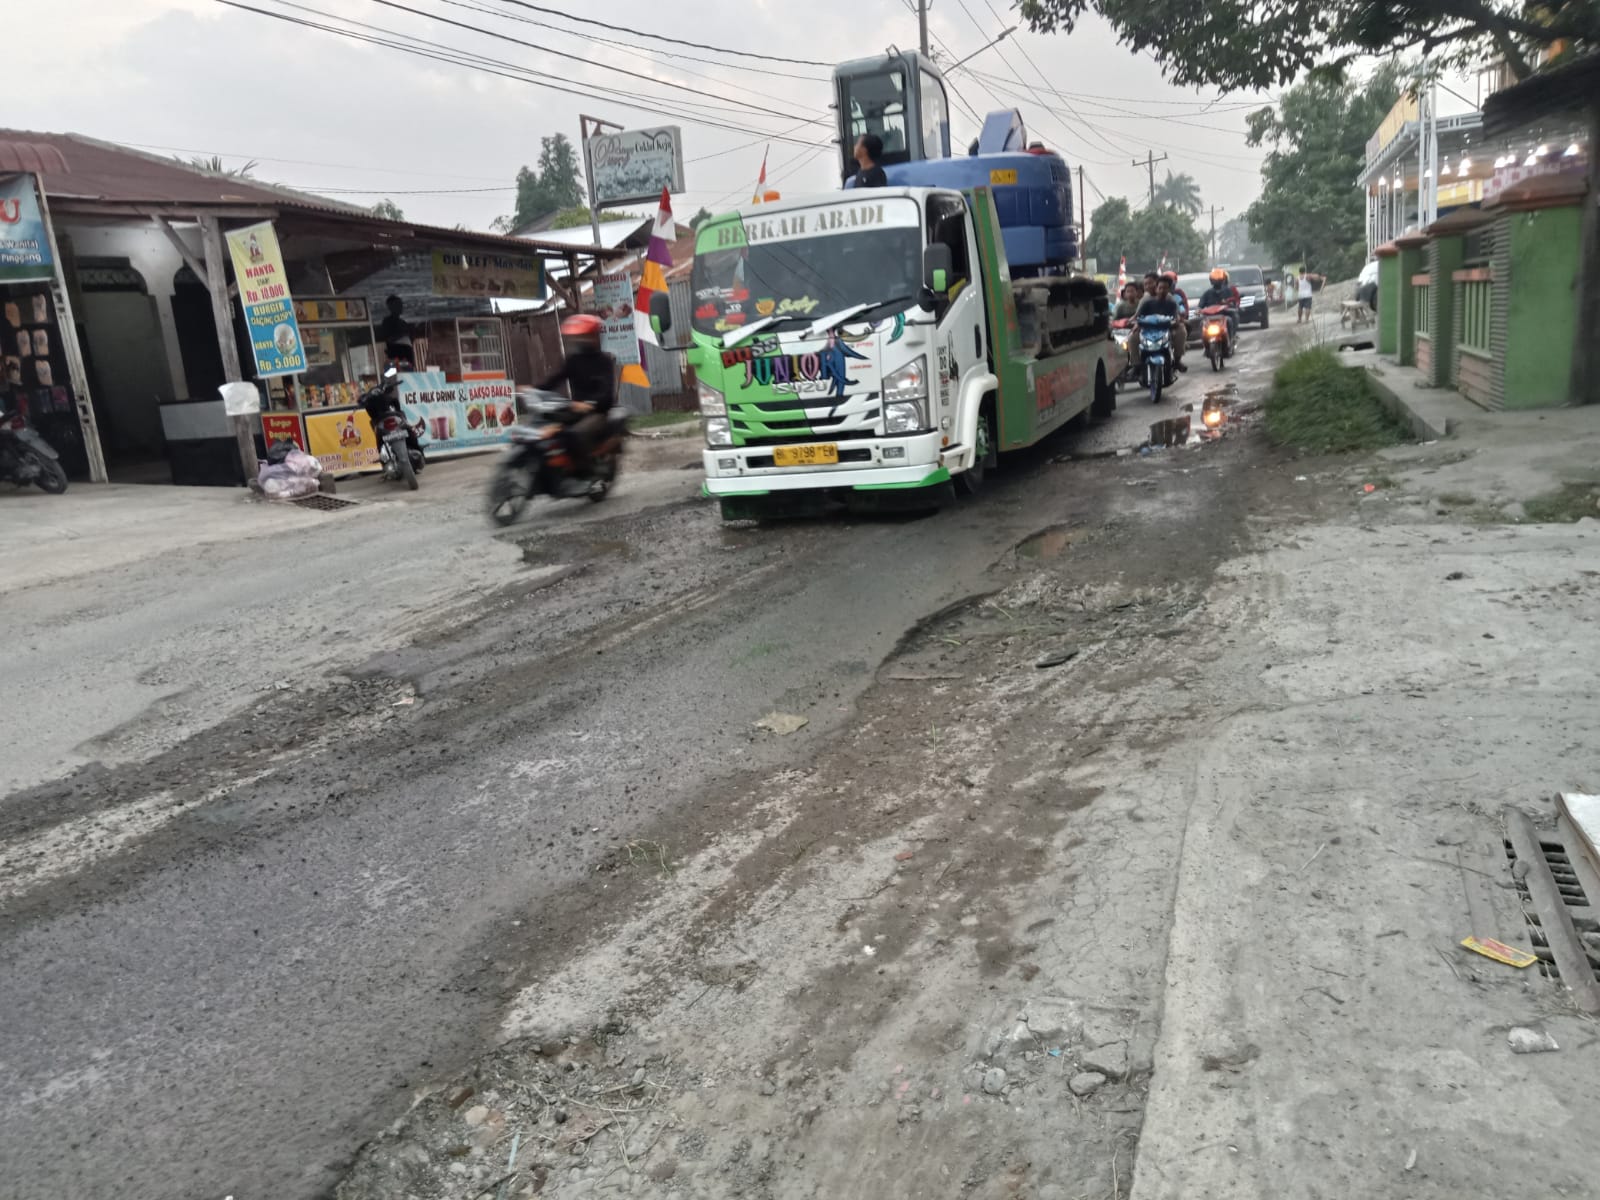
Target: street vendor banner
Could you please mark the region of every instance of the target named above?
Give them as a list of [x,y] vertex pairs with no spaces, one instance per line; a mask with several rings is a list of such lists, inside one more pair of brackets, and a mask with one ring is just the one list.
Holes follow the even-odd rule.
[[339,412],[308,413],[303,416],[308,452],[318,460],[325,472],[341,474],[371,469],[379,465],[378,444],[369,419],[362,410]]
[[295,374],[307,369],[304,350],[276,232],[270,221],[226,232],[226,236],[252,347],[258,378]]
[[441,296],[524,299],[533,300],[542,299],[546,295],[542,259],[537,256],[493,253],[480,254],[434,249],[432,253],[433,294]]
[[26,174],[0,180],[0,281],[11,282],[49,280],[54,277],[54,262],[40,209],[33,176]]
[[640,347],[634,313],[634,298],[630,278],[625,274],[600,275],[594,286],[594,302],[595,314],[602,321],[602,349],[623,366],[640,363]]
[[400,376],[399,396],[408,420],[423,423],[423,446],[428,456],[443,456],[486,449],[509,440],[507,430],[517,422],[513,383],[509,380],[495,380],[446,383],[431,381],[425,376],[413,378],[407,373]]

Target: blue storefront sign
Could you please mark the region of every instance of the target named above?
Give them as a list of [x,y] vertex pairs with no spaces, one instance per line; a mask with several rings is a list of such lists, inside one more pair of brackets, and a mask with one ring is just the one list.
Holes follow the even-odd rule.
[[49,280],[54,276],[54,263],[32,175],[0,177],[0,281],[11,282]]

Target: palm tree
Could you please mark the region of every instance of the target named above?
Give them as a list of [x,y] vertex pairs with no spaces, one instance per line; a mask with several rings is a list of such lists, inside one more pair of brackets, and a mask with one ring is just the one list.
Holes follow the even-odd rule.
[[174,155],[175,160],[207,173],[235,178],[249,178],[259,163],[252,159],[239,167],[231,169],[225,168],[220,156],[195,156],[186,160],[180,156]]
[[1193,177],[1186,173],[1176,175],[1168,170],[1165,180],[1156,188],[1154,198],[1156,203],[1186,213],[1192,217],[1197,216],[1203,208],[1201,201],[1198,186]]

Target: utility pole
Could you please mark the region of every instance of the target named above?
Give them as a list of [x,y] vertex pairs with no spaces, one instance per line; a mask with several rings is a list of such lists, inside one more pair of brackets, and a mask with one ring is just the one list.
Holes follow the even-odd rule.
[[926,57],[930,57],[930,45],[927,15],[928,11],[928,0],[917,0],[917,10],[919,29],[919,41],[921,53]]
[[1078,209],[1080,233],[1079,258],[1086,262],[1087,236],[1087,209],[1083,165],[1078,166],[1078,188],[1076,196]]
[[1149,173],[1149,185],[1150,205],[1154,207],[1154,167],[1157,163],[1166,161],[1169,156],[1165,153],[1159,158],[1153,157],[1153,152],[1147,151],[1147,160],[1132,160],[1132,166],[1146,165]]
[[1225,211],[1223,207],[1212,205],[1210,209],[1210,255],[1214,263],[1218,256],[1217,249],[1216,216],[1218,212]]
[[594,179],[594,171],[589,142],[591,137],[607,131],[622,132],[623,126],[580,114],[580,139],[586,183],[592,237],[597,247],[599,243],[598,208]]

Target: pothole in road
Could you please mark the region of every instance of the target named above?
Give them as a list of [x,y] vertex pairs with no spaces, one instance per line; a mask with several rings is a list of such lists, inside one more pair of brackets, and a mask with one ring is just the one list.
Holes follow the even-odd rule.
[[1058,558],[1065,553],[1081,534],[1081,530],[1065,525],[1054,525],[1030,536],[1017,544],[1015,551],[1019,557],[1035,560],[1045,560]]

